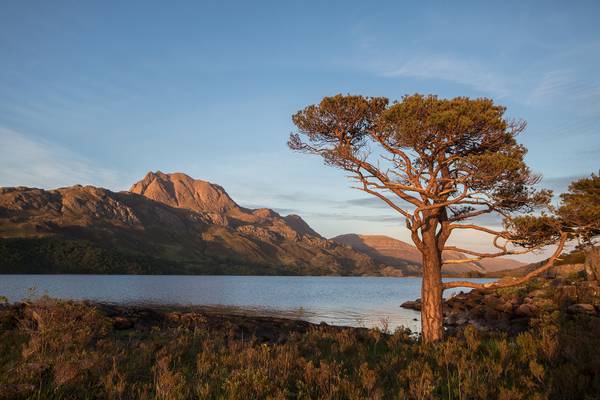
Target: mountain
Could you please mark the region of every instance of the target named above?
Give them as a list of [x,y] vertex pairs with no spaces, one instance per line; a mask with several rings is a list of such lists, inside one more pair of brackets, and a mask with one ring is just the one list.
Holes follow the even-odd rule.
[[310,275],[380,275],[380,268],[368,255],[323,238],[297,215],[282,216],[270,209],[249,209],[241,207],[220,186],[179,173],[169,174],[151,172],[125,192],[117,192],[91,186],[76,186],[50,190],[20,187],[0,189],[0,272],[8,273],[29,272],[62,273],[172,273],[195,274],[284,274]]
[[[337,243],[349,246],[354,249],[365,253],[372,257],[377,263],[382,263],[399,271],[404,275],[421,275],[421,255],[415,246],[387,236],[379,235],[367,235],[347,234],[331,238]],[[443,274],[452,275],[477,274],[482,275],[503,270],[510,270],[526,265],[517,261],[503,258],[497,258],[472,262],[444,265],[442,270]],[[465,259],[469,257],[464,254],[454,251],[446,251],[443,255],[443,259]],[[393,274],[389,268],[386,273]]]
[[196,180],[182,173],[165,174],[159,171],[155,173],[150,172],[140,181],[132,185],[129,192],[138,194],[155,201],[177,208],[181,208],[202,214],[214,224],[221,225],[260,237],[275,239],[277,236],[296,241],[300,240],[313,241],[323,244],[325,239],[316,232],[300,217],[296,215],[281,216],[269,208],[251,209],[240,207],[227,193],[222,187],[206,181]]

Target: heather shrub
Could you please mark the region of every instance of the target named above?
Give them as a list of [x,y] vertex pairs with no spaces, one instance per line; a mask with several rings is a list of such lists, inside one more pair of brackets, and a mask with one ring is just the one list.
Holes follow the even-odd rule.
[[235,326],[225,325],[219,329],[211,328],[199,317],[194,324],[172,323],[157,323],[152,326],[115,329],[114,320],[94,305],[43,298],[26,306],[3,306],[0,311],[0,398],[11,399],[194,399],[562,399],[594,399],[600,392],[600,323],[597,318],[568,318],[563,315],[546,315],[534,322],[530,330],[512,338],[500,333],[482,333],[470,327],[435,345],[423,345],[405,329],[388,334],[378,330],[315,326],[304,332],[293,332],[283,341],[276,343],[264,342],[251,335],[235,335]]

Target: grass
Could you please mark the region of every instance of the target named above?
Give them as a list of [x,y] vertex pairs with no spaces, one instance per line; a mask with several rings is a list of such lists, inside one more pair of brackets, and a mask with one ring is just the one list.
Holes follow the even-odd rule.
[[240,325],[226,321],[217,326],[207,322],[205,316],[188,313],[173,320],[168,318],[128,329],[114,329],[117,317],[92,304],[42,298],[27,305],[6,305],[0,308],[0,398],[11,399],[329,399],[595,399],[600,396],[600,323],[597,318],[569,319],[556,313],[536,320],[530,331],[513,338],[498,334],[483,334],[469,328],[437,345],[424,346],[404,329],[389,334],[376,330],[316,326],[291,332],[277,343],[259,339],[254,331],[240,335]]

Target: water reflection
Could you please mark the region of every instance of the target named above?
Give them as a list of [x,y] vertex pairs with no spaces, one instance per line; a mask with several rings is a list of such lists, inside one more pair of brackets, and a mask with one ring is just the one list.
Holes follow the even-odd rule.
[[[223,312],[223,306],[230,312],[245,314],[296,318],[316,323],[323,322],[336,325],[379,327],[386,325],[392,330],[400,326],[408,327],[413,330],[419,330],[419,312],[403,309],[398,306],[405,301],[420,297],[420,278],[344,277],[270,277],[248,276],[190,276],[88,275],[0,275],[0,294],[5,296],[11,301],[18,301],[29,296],[28,288],[35,287],[38,295],[46,294],[52,297],[89,300],[116,303],[150,305],[182,305],[201,306],[214,312]],[[461,290],[455,289],[445,293],[448,296]]]

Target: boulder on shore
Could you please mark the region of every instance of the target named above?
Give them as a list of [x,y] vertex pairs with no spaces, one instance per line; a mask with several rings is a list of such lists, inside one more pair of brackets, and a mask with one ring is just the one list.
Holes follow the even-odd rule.
[[593,280],[600,281],[600,247],[596,246],[589,250],[587,254],[584,266],[588,281],[589,280]]
[[[600,316],[600,283],[571,275],[571,279],[546,277],[535,279],[524,286],[494,291],[476,290],[466,293],[460,293],[444,301],[444,323],[448,329],[453,329],[468,325],[473,325],[482,330],[501,330],[506,332],[510,335],[518,334],[528,328],[530,319],[534,318],[545,312],[552,312],[558,310],[562,310],[570,315],[585,315],[595,318]],[[402,303],[401,307],[414,310],[420,311],[422,306],[421,299]]]
[[567,311],[574,314],[589,314],[591,315],[596,314],[596,310],[593,304],[573,304],[567,308]]

